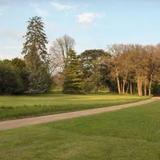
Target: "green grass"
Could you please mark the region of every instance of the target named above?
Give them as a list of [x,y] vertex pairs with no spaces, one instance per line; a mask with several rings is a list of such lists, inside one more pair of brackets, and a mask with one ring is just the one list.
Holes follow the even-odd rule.
[[54,94],[45,94],[47,95],[31,96],[0,96],[0,120],[9,119],[13,119],[23,117],[27,117],[31,116],[42,115],[58,113],[73,111],[100,107],[105,107],[113,105],[121,104],[126,103],[137,101],[148,98],[148,97],[129,96],[121,95],[123,96],[117,95],[74,95]]
[[160,160],[160,102],[154,102],[154,103],[139,107],[122,110],[115,112],[107,113],[91,116],[68,120],[59,122],[33,126],[6,131],[0,132],[0,160],[30,160],[99,160]]

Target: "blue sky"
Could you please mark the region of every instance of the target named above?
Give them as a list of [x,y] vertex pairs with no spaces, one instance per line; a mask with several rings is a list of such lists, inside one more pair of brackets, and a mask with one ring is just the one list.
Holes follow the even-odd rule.
[[30,17],[35,16],[40,16],[44,19],[46,33],[49,41],[48,48],[56,38],[67,34],[71,36],[75,39],[76,43],[75,49],[79,53],[87,49],[100,48],[105,49],[107,45],[115,43],[129,43],[152,44],[156,44],[160,42],[160,0],[24,0],[0,0],[0,59],[5,58],[10,58],[17,57],[21,56],[21,52],[24,39],[22,38],[25,33],[27,25],[27,21]]

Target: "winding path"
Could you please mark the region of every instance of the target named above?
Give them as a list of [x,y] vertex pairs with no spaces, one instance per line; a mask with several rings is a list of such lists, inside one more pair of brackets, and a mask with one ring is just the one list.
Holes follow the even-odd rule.
[[126,104],[119,105],[107,107],[101,108],[91,109],[87,109],[87,110],[71,112],[58,114],[43,116],[28,118],[13,120],[9,120],[0,122],[0,131],[5,130],[16,128],[23,127],[30,125],[40,124],[45,123],[58,121],[68,119],[85,116],[97,114],[101,113],[108,112],[116,111],[122,109],[133,107],[150,103],[160,100],[160,98],[156,97],[152,98],[148,100],[145,100],[137,102]]

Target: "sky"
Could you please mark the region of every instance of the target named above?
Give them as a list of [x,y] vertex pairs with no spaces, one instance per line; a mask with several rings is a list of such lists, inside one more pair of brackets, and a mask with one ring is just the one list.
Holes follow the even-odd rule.
[[49,43],[47,47],[49,48],[52,44],[55,39],[62,36],[66,34],[74,38],[76,42],[75,50],[79,53],[87,49],[106,49],[107,45],[122,43],[156,44],[160,42],[160,0],[0,0],[0,59],[4,59],[7,58],[11,59],[15,57],[21,57],[21,53],[23,45],[25,39],[23,37],[25,34],[28,23],[27,22],[31,17],[36,16],[41,16],[45,24],[45,29],[48,39]]

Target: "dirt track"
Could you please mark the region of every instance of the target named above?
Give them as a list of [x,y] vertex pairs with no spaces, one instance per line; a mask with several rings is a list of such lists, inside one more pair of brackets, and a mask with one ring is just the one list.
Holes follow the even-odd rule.
[[0,122],[0,131],[10,129],[21,127],[26,127],[24,126],[39,124],[51,122],[63,120],[68,119],[85,116],[91,115],[108,112],[116,111],[122,109],[133,107],[141,105],[150,103],[155,101],[160,100],[160,98],[157,98],[155,97],[148,100],[145,100],[138,102],[126,104],[113,106],[101,108],[91,109],[80,111],[71,112],[58,114],[43,116],[35,117],[31,118],[27,118],[14,120],[9,120]]

